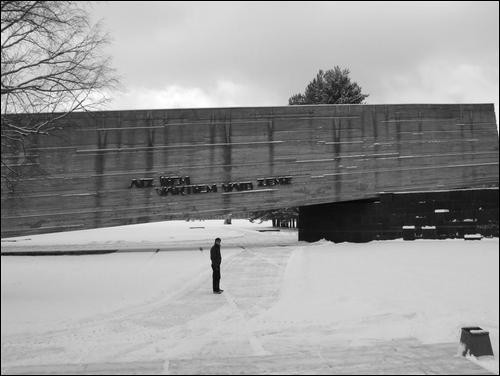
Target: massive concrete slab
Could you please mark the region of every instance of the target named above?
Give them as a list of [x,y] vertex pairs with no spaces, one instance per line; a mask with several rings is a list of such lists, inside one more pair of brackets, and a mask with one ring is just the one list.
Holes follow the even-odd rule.
[[493,104],[406,104],[402,105],[331,105],[122,111],[75,113],[63,119],[51,136],[39,135],[28,140],[26,153],[2,150],[2,159],[8,163],[2,167],[2,176],[12,169],[22,176],[11,174],[10,183],[2,178],[1,214],[2,218],[1,237],[158,221],[175,218],[204,217],[282,207],[310,205],[376,197],[379,192],[471,188],[498,186],[498,136]]

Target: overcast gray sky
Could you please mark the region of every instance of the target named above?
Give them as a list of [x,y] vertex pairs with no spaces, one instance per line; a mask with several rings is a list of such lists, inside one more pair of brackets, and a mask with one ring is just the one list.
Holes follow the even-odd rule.
[[289,96],[303,90],[319,69],[330,69],[336,65],[350,69],[352,78],[369,94],[367,103],[495,103],[498,119],[499,85],[499,2],[435,2],[429,3],[395,2],[199,2],[128,2],[99,2],[92,5],[91,12],[94,19],[100,19],[113,40],[108,49],[122,81],[122,91],[114,94],[108,109],[287,105]]

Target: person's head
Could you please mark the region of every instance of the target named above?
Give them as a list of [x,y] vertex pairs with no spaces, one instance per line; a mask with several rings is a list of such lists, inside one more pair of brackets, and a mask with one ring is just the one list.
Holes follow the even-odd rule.
[[215,244],[220,245],[221,241],[221,239],[220,238],[216,238],[215,240]]

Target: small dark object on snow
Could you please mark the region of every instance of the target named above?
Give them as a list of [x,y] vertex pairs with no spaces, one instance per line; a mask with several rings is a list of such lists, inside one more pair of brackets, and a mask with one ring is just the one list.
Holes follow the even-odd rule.
[[489,355],[493,356],[493,353],[489,336],[489,332],[484,330],[479,327],[465,327],[461,329],[461,336],[460,341],[463,346],[462,356],[464,356],[468,353],[472,355],[477,357],[482,356]]
[[415,226],[403,226],[402,229],[402,234],[403,240],[415,240],[416,234]]

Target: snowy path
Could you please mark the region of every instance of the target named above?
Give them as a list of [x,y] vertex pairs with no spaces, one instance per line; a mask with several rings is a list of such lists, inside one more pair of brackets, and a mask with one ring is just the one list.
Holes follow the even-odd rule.
[[208,270],[200,275],[163,301],[159,301],[88,320],[83,320],[68,328],[45,332],[35,335],[13,335],[2,338],[2,366],[9,364],[39,364],[76,363],[126,362],[135,360],[184,358],[196,355],[206,357],[258,355],[266,354],[261,344],[247,324],[247,320],[268,308],[276,298],[279,291],[281,275],[291,250],[287,247],[280,247],[265,257],[247,247],[224,262],[222,286],[231,286],[223,295],[211,294],[210,274]]
[[[494,331],[493,346],[498,352],[498,240],[473,243],[453,242],[378,242],[361,245],[328,243],[298,244],[288,233],[263,234],[247,229],[240,230],[245,236],[236,236],[224,243],[221,287],[226,291],[221,295],[211,294],[211,274],[206,252],[168,252],[49,258],[2,258],[2,374],[75,374],[96,373],[173,374],[284,373],[289,374],[380,373],[488,374],[486,370],[458,356],[458,326],[470,318]],[[57,314],[58,300],[52,297],[55,283],[59,283],[67,305],[76,307],[74,320],[59,320]],[[96,288],[111,305],[102,312],[91,306],[77,318],[77,311],[89,304],[96,304]],[[33,280],[28,287],[18,275],[24,271],[35,274],[47,289],[37,289]],[[30,305],[21,305],[23,295],[39,294],[48,304],[36,306],[36,301],[29,300]],[[44,307],[47,313],[32,313],[32,318],[15,311],[16,305],[33,309]],[[127,297],[125,305],[112,301],[114,295],[123,290]],[[461,284],[464,275],[472,270],[479,270],[474,278]],[[462,302],[473,294],[478,303],[474,308]],[[79,289],[95,280],[93,292]],[[70,268],[70,278],[54,270]],[[391,267],[380,273],[390,259]],[[77,296],[67,296],[69,291],[77,291]],[[401,296],[403,291],[415,301]],[[95,274],[87,276],[91,267]],[[44,277],[45,270],[52,272]]]
[[290,326],[279,332],[266,326],[260,328],[254,321],[276,302],[287,263],[296,247],[277,247],[263,251],[247,247],[232,257],[224,264],[222,285],[227,291],[221,295],[210,294],[209,273],[203,273],[167,299],[109,315],[95,320],[77,323],[75,327],[43,333],[37,336],[13,336],[2,340],[2,364],[13,364],[3,368],[6,373],[40,374],[117,373],[170,374],[293,373],[404,373],[420,372],[466,374],[488,374],[485,370],[461,358],[455,357],[457,347],[456,343],[424,345],[415,340],[401,339],[374,342],[369,346],[344,346],[333,339],[335,330],[325,325]]
[[422,345],[411,339],[396,340],[374,346],[356,347],[333,347],[315,352],[307,351],[296,353],[273,355],[183,359],[121,362],[47,365],[12,367],[7,374],[41,375],[94,374],[169,374],[173,375],[200,374],[222,375],[229,374],[285,374],[289,375],[300,374],[318,375],[323,374],[394,374],[439,374],[487,375],[492,374],[462,358],[449,356],[455,351],[453,344]]

